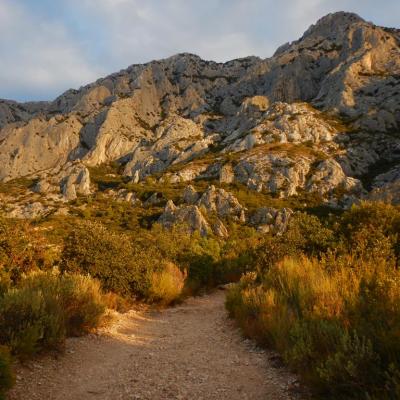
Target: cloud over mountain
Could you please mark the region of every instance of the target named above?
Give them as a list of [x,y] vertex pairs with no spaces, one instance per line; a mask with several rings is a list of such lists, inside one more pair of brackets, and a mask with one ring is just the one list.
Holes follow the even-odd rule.
[[0,33],[2,37],[0,48],[2,59],[0,66],[0,98],[12,98],[20,100],[35,99],[51,99],[67,88],[79,86],[100,76],[125,67],[133,63],[140,63],[182,52],[195,53],[206,59],[221,61],[252,55],[263,57],[271,56],[276,48],[281,44],[299,37],[304,30],[321,15],[341,9],[357,12],[366,19],[373,19],[375,23],[388,26],[396,24],[396,17],[400,11],[400,3],[395,0],[385,0],[385,6],[377,13],[375,1],[367,0],[361,2],[357,0],[283,0],[278,4],[271,0],[217,0],[192,1],[176,0],[149,0],[145,2],[136,0],[60,0],[56,2],[47,0],[0,0]]

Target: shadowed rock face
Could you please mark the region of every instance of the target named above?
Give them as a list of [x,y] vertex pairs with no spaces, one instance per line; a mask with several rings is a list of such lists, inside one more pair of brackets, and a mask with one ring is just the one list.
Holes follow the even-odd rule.
[[400,155],[400,55],[400,35],[398,30],[378,27],[353,14],[341,12],[325,16],[307,30],[300,39],[280,47],[272,57],[264,60],[251,57],[220,63],[204,60],[192,54],[178,54],[170,58],[141,65],[135,65],[76,90],[69,90],[51,102],[18,103],[4,100],[0,101],[0,180],[5,181],[21,177],[38,178],[43,183],[37,190],[46,193],[46,187],[59,187],[65,198],[73,198],[75,188],[82,193],[90,193],[90,178],[85,171],[82,186],[70,166],[79,164],[83,168],[116,161],[123,165],[122,172],[136,183],[151,175],[162,181],[177,182],[198,179],[219,179],[223,184],[241,183],[255,190],[265,190],[283,197],[295,195],[301,190],[315,192],[329,199],[339,187],[355,198],[363,197],[366,189],[381,193],[396,186],[398,174],[390,174],[390,185],[373,179],[371,186],[364,189],[360,180],[377,163],[387,160],[392,168]]

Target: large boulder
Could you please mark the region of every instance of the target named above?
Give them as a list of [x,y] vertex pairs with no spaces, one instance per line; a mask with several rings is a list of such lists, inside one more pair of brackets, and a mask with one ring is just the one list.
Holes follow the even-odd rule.
[[172,200],[169,200],[166,205],[163,214],[159,217],[158,222],[166,228],[170,228],[174,225],[186,225],[191,232],[199,231],[202,236],[205,236],[211,231],[210,226],[205,218],[197,206],[193,205],[187,205],[176,207]]
[[196,203],[199,199],[199,194],[192,185],[188,185],[184,190],[183,192],[182,199],[184,203],[189,204],[191,205]]
[[163,227],[170,228],[175,225],[182,225],[187,227],[191,233],[198,231],[203,236],[205,236],[212,232],[218,237],[225,238],[229,236],[228,231],[222,221],[217,218],[210,224],[199,207],[195,205],[190,205],[184,204],[177,207],[170,199],[166,205],[163,214],[159,217],[158,221]]
[[294,212],[290,208],[277,209],[270,207],[263,207],[256,210],[250,218],[249,223],[257,228],[260,232],[267,233],[271,233],[277,235],[282,235],[287,229],[290,219]]
[[198,207],[202,207],[209,212],[217,213],[216,214],[221,217],[230,217],[239,220],[244,223],[245,219],[245,209],[239,202],[235,196],[221,188],[217,188],[212,184],[203,194],[197,203]]
[[90,175],[89,170],[84,166],[80,164],[73,166],[68,172],[68,174],[61,181],[61,190],[65,200],[70,201],[76,199],[77,195],[84,195],[86,196],[91,194],[90,183]]
[[226,227],[221,220],[217,219],[212,225],[212,230],[215,235],[222,238],[227,238],[229,235],[229,233]]
[[20,204],[14,206],[6,212],[5,216],[9,218],[24,219],[33,219],[42,217],[47,215],[53,211],[53,208],[42,204],[41,202],[34,202],[30,203]]
[[316,192],[322,195],[332,191],[338,187],[346,192],[356,192],[361,193],[363,189],[361,182],[357,179],[351,177],[347,177],[339,163],[333,159],[328,159],[320,162],[317,166],[311,177],[308,181],[306,187],[311,192]]
[[299,189],[304,188],[308,174],[314,161],[314,156],[307,153],[292,154],[282,151],[272,151],[269,149],[264,149],[260,147],[251,152],[245,153],[237,163],[234,169],[235,175],[235,181],[243,184],[253,190],[260,191],[265,191],[282,195],[283,197],[290,196],[297,194]]

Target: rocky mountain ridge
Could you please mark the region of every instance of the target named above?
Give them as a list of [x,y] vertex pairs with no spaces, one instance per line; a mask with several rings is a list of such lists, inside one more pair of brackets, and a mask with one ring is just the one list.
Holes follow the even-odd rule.
[[[117,162],[124,180],[138,184],[150,178],[169,185],[185,182],[206,181],[223,184],[242,185],[252,190],[286,199],[304,192],[317,194],[325,204],[335,207],[346,207],[363,198],[381,199],[394,202],[400,202],[400,35],[399,30],[379,27],[354,14],[341,12],[327,15],[309,28],[299,40],[281,46],[270,59],[251,57],[220,63],[205,61],[192,54],[180,54],[167,59],[130,67],[79,89],[67,91],[52,102],[20,103],[0,100],[0,180],[9,184],[22,178],[34,181],[25,194],[14,201],[18,210],[32,204],[32,192],[39,193],[42,199],[51,199],[54,208],[79,196],[87,196],[99,189],[91,184],[89,168]],[[4,194],[3,205],[9,207],[10,199]],[[169,204],[170,215],[180,214]],[[11,216],[26,214],[12,211]]]

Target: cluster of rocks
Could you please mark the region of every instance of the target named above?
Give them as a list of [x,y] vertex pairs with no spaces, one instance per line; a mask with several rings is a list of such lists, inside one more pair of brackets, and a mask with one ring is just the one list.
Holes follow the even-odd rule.
[[[254,118],[252,122],[247,124],[246,129],[240,128],[235,130],[223,140],[223,144],[227,145],[222,152],[236,152],[248,150],[258,145],[273,143],[304,143],[304,142],[316,144],[331,142],[338,133],[338,129],[334,127],[329,119],[310,105],[306,103],[297,103],[291,104],[280,102],[276,102],[262,112],[258,112],[257,118]],[[248,102],[253,101],[261,96],[256,96],[245,100]]]
[[92,193],[90,175],[88,168],[80,162],[70,162],[58,169],[53,169],[51,174],[42,174],[32,189],[34,192],[46,195],[50,193],[61,193],[60,200],[67,201],[75,200],[78,195],[88,196]]
[[163,213],[158,220],[160,224],[167,228],[171,228],[175,225],[185,225],[189,228],[191,232],[199,231],[201,235],[206,236],[210,231],[210,226],[206,219],[200,210],[197,205],[187,205],[176,207],[172,200],[169,200],[166,205]]
[[[201,235],[206,235],[211,231],[218,236],[223,237],[228,237],[228,231],[220,218],[230,218],[241,222],[245,222],[245,208],[241,206],[238,200],[232,194],[212,185],[201,195],[196,191],[191,184],[185,188],[182,198],[182,203],[178,207],[169,199],[163,213],[157,221],[167,228],[177,224],[183,224],[187,226],[191,232],[199,231]],[[207,222],[210,216],[212,216],[213,223]]]
[[137,147],[131,156],[125,167],[125,175],[133,177],[133,182],[137,183],[142,180],[147,176],[161,173],[165,171],[169,166],[187,162],[206,153],[208,149],[219,137],[218,135],[210,135],[206,136],[200,125],[191,120],[176,116],[165,119],[155,131],[155,141],[147,145]]
[[261,207],[252,215],[249,221],[251,225],[256,226],[258,231],[265,233],[271,233],[277,235],[282,235],[287,229],[290,219],[293,214],[293,210],[288,208],[284,208],[280,210],[270,207]]
[[123,202],[128,203],[134,206],[142,206],[142,202],[137,196],[135,192],[124,189],[115,190],[111,189],[107,189],[104,193],[107,197],[119,202]]
[[167,201],[163,214],[159,217],[158,222],[166,228],[170,228],[175,225],[184,225],[192,232],[197,231],[204,236],[211,232],[220,237],[229,237],[228,230],[222,221],[227,219],[235,221],[239,223],[247,223],[252,226],[257,227],[258,230],[265,233],[269,232],[273,234],[280,235],[286,231],[291,216],[293,211],[285,208],[281,210],[265,207],[257,209],[255,213],[249,217],[246,215],[247,209],[242,206],[234,195],[221,188],[216,188],[213,184],[202,194],[199,193],[190,185],[184,189],[181,205],[175,205],[172,200]]
[[35,202],[22,204],[17,204],[10,208],[6,214],[8,218],[23,219],[34,219],[46,216],[54,211],[54,207],[48,206],[40,202],[36,201]]

